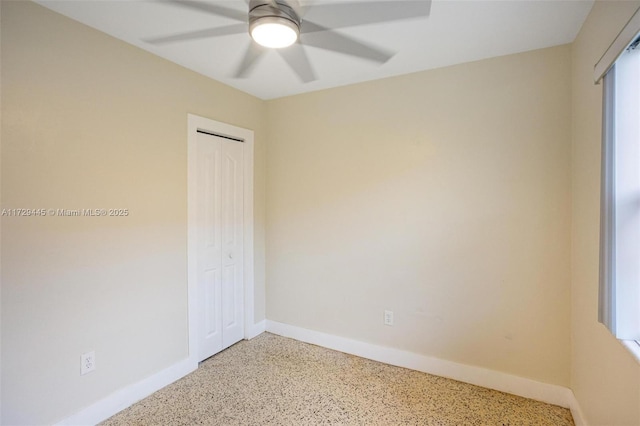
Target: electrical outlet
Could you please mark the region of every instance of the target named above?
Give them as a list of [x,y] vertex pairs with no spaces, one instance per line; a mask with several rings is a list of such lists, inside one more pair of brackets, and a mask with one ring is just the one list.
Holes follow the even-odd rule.
[[95,351],[91,351],[81,355],[81,375],[84,375],[96,369],[95,356]]
[[387,325],[392,326],[394,323],[394,316],[393,311],[387,310],[385,310],[384,313],[384,324]]

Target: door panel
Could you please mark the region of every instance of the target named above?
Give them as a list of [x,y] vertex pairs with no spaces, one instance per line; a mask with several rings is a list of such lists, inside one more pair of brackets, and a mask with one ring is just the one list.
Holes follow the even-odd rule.
[[222,183],[223,189],[223,200],[222,205],[224,222],[223,226],[224,240],[222,250],[222,262],[224,270],[224,281],[222,302],[223,346],[227,347],[243,338],[243,235],[243,143],[228,142],[224,144],[222,165],[224,178]]
[[197,174],[198,212],[197,223],[198,227],[197,248],[198,252],[197,277],[198,284],[199,330],[199,355],[200,361],[217,352],[222,350],[221,313],[220,305],[221,301],[221,236],[219,231],[221,222],[220,189],[221,169],[220,165],[222,154],[220,144],[206,140],[198,133],[197,159],[198,169]]

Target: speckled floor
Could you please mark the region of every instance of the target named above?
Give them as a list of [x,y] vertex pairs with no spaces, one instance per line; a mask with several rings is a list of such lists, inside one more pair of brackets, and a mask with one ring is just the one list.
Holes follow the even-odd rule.
[[107,420],[102,425],[408,425],[549,425],[558,426],[574,424],[569,410],[555,406],[435,376],[372,361],[265,333],[250,341],[242,341],[202,363],[198,370]]

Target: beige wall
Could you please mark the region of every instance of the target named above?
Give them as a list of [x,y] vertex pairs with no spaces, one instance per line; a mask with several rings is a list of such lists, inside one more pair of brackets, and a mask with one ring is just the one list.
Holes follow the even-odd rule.
[[[562,46],[276,100],[268,103],[269,141],[267,160],[267,316],[270,320],[510,373],[558,385],[569,386],[570,254],[570,46]],[[383,309],[395,311],[395,327],[383,326]]]
[[[123,387],[170,366],[187,357],[187,191],[187,112],[255,130],[256,321],[264,319],[264,245],[265,103],[70,20],[30,2],[2,2],[2,199],[4,208],[129,208],[129,218],[2,218],[2,391],[3,424],[53,423]],[[97,371],[81,378],[79,371],[79,354],[92,349],[96,351]]]
[[573,227],[572,272],[572,376],[571,385],[590,425],[640,425],[640,365],[630,354],[597,320],[598,264],[600,152],[602,86],[593,84],[593,67],[622,28],[640,5],[638,1],[608,2],[597,2],[573,45],[572,68],[573,98],[572,194],[573,206],[572,223]]

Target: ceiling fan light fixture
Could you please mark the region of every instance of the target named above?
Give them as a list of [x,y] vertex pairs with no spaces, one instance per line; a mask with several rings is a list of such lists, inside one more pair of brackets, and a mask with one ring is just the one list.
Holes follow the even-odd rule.
[[282,48],[287,47],[295,43],[299,36],[299,27],[293,22],[285,18],[272,16],[267,16],[255,20],[250,26],[250,34],[254,41],[260,45],[269,48]]

